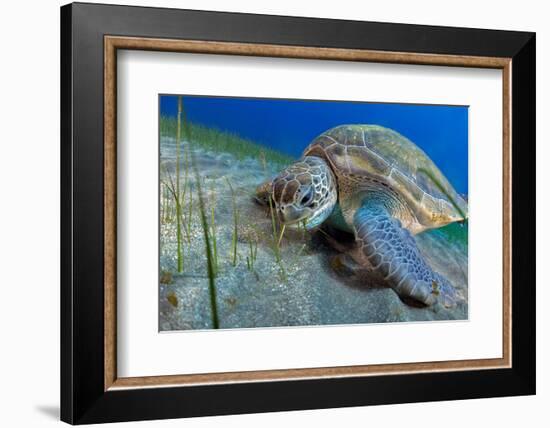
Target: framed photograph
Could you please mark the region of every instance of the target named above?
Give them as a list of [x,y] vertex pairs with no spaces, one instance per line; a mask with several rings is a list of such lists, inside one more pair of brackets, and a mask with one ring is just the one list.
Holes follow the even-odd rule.
[[75,424],[535,394],[535,37],[533,33],[76,3],[61,7],[62,250],[61,317],[61,419]]

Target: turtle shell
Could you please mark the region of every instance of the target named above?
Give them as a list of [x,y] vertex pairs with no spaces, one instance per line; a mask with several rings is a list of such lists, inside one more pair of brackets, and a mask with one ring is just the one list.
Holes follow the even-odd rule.
[[407,138],[395,131],[378,125],[341,125],[327,131],[314,139],[304,152],[304,156],[317,156],[326,158],[339,180],[350,178],[357,183],[357,192],[367,180],[371,187],[373,182],[389,187],[400,195],[402,200],[406,202],[422,223],[427,226],[434,226],[467,219],[467,204],[448,181],[430,158],[423,151]]

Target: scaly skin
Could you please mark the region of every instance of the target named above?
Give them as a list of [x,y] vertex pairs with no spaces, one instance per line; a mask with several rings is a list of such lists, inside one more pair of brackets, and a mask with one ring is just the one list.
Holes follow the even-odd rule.
[[455,290],[448,280],[433,270],[426,262],[422,256],[411,233],[402,227],[398,219],[393,218],[384,206],[380,204],[367,199],[354,215],[354,226],[357,242],[362,252],[373,267],[399,295],[412,298],[430,306],[439,302],[446,307],[452,307],[456,305],[457,297]]

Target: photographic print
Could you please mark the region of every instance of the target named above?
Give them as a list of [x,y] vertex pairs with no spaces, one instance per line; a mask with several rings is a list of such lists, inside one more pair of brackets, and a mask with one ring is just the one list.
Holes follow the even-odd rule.
[[457,106],[320,100],[273,99],[169,94],[159,96],[159,330],[166,331],[305,326],[456,320],[468,320],[468,106]]

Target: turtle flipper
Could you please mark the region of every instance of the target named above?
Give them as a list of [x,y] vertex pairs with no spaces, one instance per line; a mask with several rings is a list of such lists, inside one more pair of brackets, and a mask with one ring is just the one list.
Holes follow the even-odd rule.
[[356,212],[354,218],[354,227],[357,241],[361,251],[375,269],[400,296],[412,298],[430,306],[439,302],[446,307],[452,307],[456,305],[457,297],[455,290],[448,280],[433,270],[424,259],[418,248],[414,239],[409,231],[403,228],[398,220],[392,217],[383,205],[366,201]]

